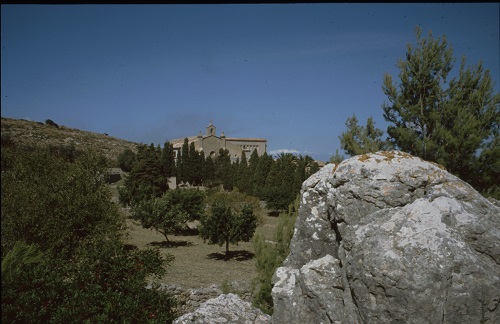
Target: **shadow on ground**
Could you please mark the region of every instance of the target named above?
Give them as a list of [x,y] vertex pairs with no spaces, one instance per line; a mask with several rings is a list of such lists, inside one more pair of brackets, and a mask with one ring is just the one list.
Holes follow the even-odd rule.
[[163,248],[172,248],[188,246],[192,246],[193,244],[192,242],[186,241],[154,241],[147,244],[147,245],[160,247]]
[[225,252],[216,252],[208,254],[208,258],[210,259],[221,260],[229,260],[233,259],[237,261],[246,261],[251,259],[255,256],[252,252],[245,250],[238,250],[236,251],[229,251],[229,254],[227,258],[226,257]]
[[190,236],[197,236],[199,235],[199,231],[198,228],[187,228],[185,229],[184,229],[175,234],[175,235]]

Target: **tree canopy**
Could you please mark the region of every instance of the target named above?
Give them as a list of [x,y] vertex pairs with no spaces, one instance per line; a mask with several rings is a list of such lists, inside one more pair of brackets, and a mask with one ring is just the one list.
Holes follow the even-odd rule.
[[366,126],[358,126],[358,120],[354,114],[346,120],[346,124],[347,130],[339,136],[341,145],[345,152],[347,154],[351,156],[384,150],[390,148],[390,144],[382,139],[383,131],[375,127],[375,123],[372,117],[368,118]]
[[427,160],[441,164],[449,170],[482,191],[498,186],[500,171],[499,123],[500,119],[500,94],[493,91],[493,83],[489,71],[484,68],[481,62],[473,66],[467,66],[465,57],[462,57],[458,74],[449,79],[454,63],[453,51],[445,36],[435,39],[429,30],[428,37],[422,37],[422,30],[417,26],[416,31],[417,44],[408,44],[405,60],[400,59],[396,65],[400,70],[398,77],[400,82],[396,84],[388,73],[384,77],[383,90],[389,101],[383,104],[384,117],[390,124],[387,130],[391,142],[399,149]]
[[163,275],[170,258],[163,258],[156,249],[138,250],[127,249],[122,242],[124,219],[118,211],[105,184],[106,169],[100,156],[92,152],[81,152],[73,161],[46,148],[30,147],[4,146],[2,141],[1,214],[2,270],[2,323],[23,323],[74,322],[168,322],[173,320],[174,300],[168,295],[156,289],[146,289],[146,278]]
[[430,30],[426,38],[422,36],[422,29],[416,27],[416,44],[407,44],[405,59],[399,59],[396,66],[400,69],[397,83],[390,74],[384,74],[382,90],[389,100],[382,105],[383,116],[389,124],[387,129],[388,139],[382,140],[382,130],[375,128],[373,118],[369,118],[366,126],[359,126],[356,116],[349,117],[346,122],[347,130],[340,137],[341,145],[347,155],[355,155],[394,148],[442,165],[449,171],[471,184],[480,192],[500,198],[500,186],[498,182],[500,175],[500,140],[499,136],[500,124],[500,93],[494,93],[494,86],[489,70],[485,69],[481,62],[472,66],[467,65],[465,57],[462,57],[458,71],[453,76],[452,71],[456,59],[445,35],[435,39]]
[[132,218],[139,220],[144,228],[152,228],[164,235],[165,239],[169,242],[168,234],[177,234],[188,228],[187,222],[200,219],[204,212],[205,206],[205,196],[203,192],[197,189],[174,189],[166,192],[160,197],[142,201],[132,208]]
[[200,236],[210,244],[217,244],[221,246],[225,243],[225,257],[229,259],[229,244],[236,244],[241,241],[247,242],[251,240],[254,234],[258,221],[251,203],[245,202],[245,200],[239,199],[234,194],[242,196],[237,193],[221,193],[211,198],[208,212],[201,217],[199,230]]

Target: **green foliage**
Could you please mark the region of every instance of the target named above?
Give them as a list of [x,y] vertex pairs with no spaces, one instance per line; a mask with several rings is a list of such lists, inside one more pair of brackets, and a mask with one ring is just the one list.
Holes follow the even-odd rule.
[[215,178],[221,181],[225,190],[232,190],[234,186],[234,180],[232,176],[231,167],[231,161],[229,151],[224,149],[219,149],[219,155],[215,159],[214,165],[215,173]]
[[14,245],[10,251],[4,257],[1,262],[1,277],[8,281],[12,281],[12,279],[22,268],[25,265],[33,267],[42,262],[43,260],[43,254],[39,252],[35,244],[28,245],[21,241],[16,241]]
[[484,69],[481,63],[475,66],[465,66],[465,58],[462,58],[458,75],[448,82],[448,77],[454,62],[453,52],[445,37],[434,39],[430,31],[427,37],[421,37],[421,29],[416,29],[417,42],[416,46],[409,44],[407,48],[406,59],[398,61],[400,84],[394,84],[391,75],[385,74],[384,79],[383,90],[390,102],[383,105],[384,117],[390,124],[387,131],[391,140],[399,149],[427,160],[436,162],[445,166],[448,170],[470,183],[477,189],[483,192],[497,185],[500,174],[499,150],[500,94],[493,94],[493,84],[489,71]]
[[237,168],[236,176],[236,180],[237,186],[240,191],[246,192],[251,194],[251,189],[252,185],[251,180],[251,175],[248,163],[245,152],[243,152],[241,158],[241,160]]
[[168,234],[176,234],[181,232],[187,228],[187,222],[200,219],[204,212],[205,204],[204,202],[205,196],[203,192],[197,189],[177,189],[167,191],[162,197],[141,201],[132,208],[132,218],[139,220],[144,228],[152,228],[163,234],[168,242]]
[[94,153],[83,154],[73,163],[68,163],[65,159],[52,155],[47,149],[31,148],[2,148],[2,161],[1,194],[2,198],[1,213],[2,254],[12,249],[16,241],[23,241],[28,244],[35,244],[43,251],[49,251],[61,255],[70,255],[83,239],[94,233],[103,233],[121,227],[120,219],[116,206],[111,201],[110,193],[103,181],[106,173],[105,167],[99,164],[99,156]]
[[177,166],[177,183],[184,183],[188,182],[188,181],[191,176],[190,171],[189,154],[189,143],[188,138],[185,138],[181,149],[181,155],[178,159]]
[[301,156],[297,157],[289,153],[281,153],[276,160],[272,162],[270,170],[266,179],[265,187],[262,192],[262,197],[267,203],[268,208],[279,212],[287,209],[288,205],[293,202],[297,194],[300,190],[302,182],[308,178],[311,174],[319,169],[316,162],[309,156]]
[[339,154],[338,150],[337,148],[335,155],[330,158],[329,163],[337,164],[341,163],[344,159],[344,156]]
[[131,149],[127,148],[119,155],[117,159],[118,165],[121,169],[122,171],[126,172],[130,172],[132,169],[132,167],[136,160],[136,155]]
[[289,253],[289,246],[294,230],[295,223],[298,213],[300,199],[298,195],[293,204],[290,204],[288,212],[280,214],[278,226],[275,233],[274,242],[269,242],[265,241],[264,237],[260,235],[256,235],[253,240],[253,244],[256,258],[256,266],[258,274],[257,279],[258,290],[253,301],[254,305],[266,313],[272,314],[273,306],[273,302],[271,294],[272,286],[272,278],[275,271],[283,262]]
[[229,258],[229,244],[236,244],[241,241],[248,242],[253,236],[258,222],[251,204],[238,200],[233,193],[221,193],[210,196],[209,212],[201,217],[199,231],[201,237],[210,244],[217,244],[221,246],[225,243],[226,251],[226,258]]
[[146,278],[163,275],[165,266],[172,258],[163,259],[158,250],[127,250],[121,241],[124,220],[119,213],[104,182],[105,170],[97,154],[85,151],[72,163],[45,148],[2,147],[1,222],[2,226],[2,323],[73,322],[164,322],[173,321],[173,298],[155,289],[146,289]]
[[[57,145],[50,145],[49,144],[48,149],[51,155],[56,155],[61,158],[69,162],[73,163],[81,153],[82,152],[78,150],[73,142],[69,143],[71,144]],[[106,160],[104,156],[100,156],[99,158],[102,165],[107,165]]]
[[243,207],[246,205],[250,206],[256,214],[259,214],[261,210],[259,199],[257,197],[249,195],[245,193],[235,190],[230,192],[220,191],[213,192],[207,196],[206,202],[209,206],[221,201],[222,201],[231,207],[234,211],[238,213],[242,211]]
[[124,206],[129,205],[133,207],[143,201],[162,196],[168,189],[168,180],[169,174],[165,173],[165,166],[162,156],[162,151],[158,146],[156,149],[152,143],[150,146],[144,145],[139,146],[136,157],[136,161],[133,165],[132,169],[125,179],[124,186],[119,188],[120,201]]
[[176,175],[175,154],[175,152],[173,146],[174,145],[169,142],[165,142],[164,145],[161,155],[161,160],[160,162],[164,176],[168,178]]
[[352,156],[384,150],[390,149],[390,143],[382,140],[381,138],[383,131],[375,127],[375,124],[372,117],[368,118],[366,126],[359,126],[355,113],[353,116],[348,118],[346,121],[347,130],[339,136],[341,146],[348,155]]
[[[74,257],[78,262],[49,257],[41,253],[35,256],[25,255],[16,261],[16,266],[11,268],[8,276],[2,275],[2,323],[23,322],[43,323],[41,322],[108,322],[112,321],[127,322],[161,322],[172,321],[174,317],[174,303],[171,297],[155,289],[145,289],[145,277],[150,274],[161,274],[165,262],[157,250],[125,251],[121,245],[101,241],[98,246],[83,246]],[[16,258],[20,254],[15,252]],[[6,258],[11,259],[8,254]],[[37,259],[35,264],[33,258]]]
[[261,198],[264,198],[266,180],[270,171],[273,161],[272,156],[267,155],[265,152],[259,159],[255,171],[252,178],[253,188],[253,194]]

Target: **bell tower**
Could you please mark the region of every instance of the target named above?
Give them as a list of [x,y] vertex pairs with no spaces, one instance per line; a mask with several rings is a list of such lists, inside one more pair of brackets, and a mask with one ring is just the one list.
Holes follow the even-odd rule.
[[206,133],[207,136],[216,136],[216,128],[213,124],[211,120],[210,123],[207,127],[206,130],[207,130]]

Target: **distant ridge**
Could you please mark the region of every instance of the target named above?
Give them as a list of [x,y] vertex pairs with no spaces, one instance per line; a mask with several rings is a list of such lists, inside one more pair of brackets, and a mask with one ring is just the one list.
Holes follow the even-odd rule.
[[136,147],[140,144],[99,133],[81,130],[60,125],[55,126],[40,122],[1,117],[1,137],[9,136],[12,141],[17,144],[32,145],[40,145],[45,146],[52,145],[56,146],[73,144],[78,149],[86,149],[93,148],[102,153],[109,159],[115,161],[120,153],[127,148],[136,151]]

